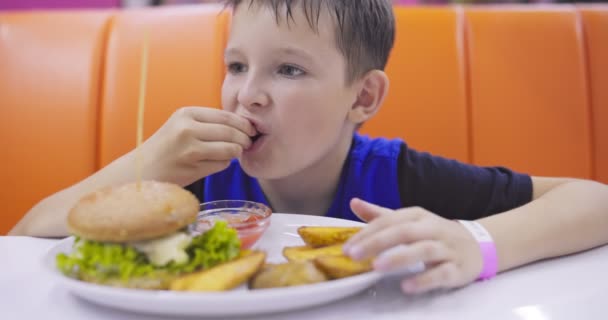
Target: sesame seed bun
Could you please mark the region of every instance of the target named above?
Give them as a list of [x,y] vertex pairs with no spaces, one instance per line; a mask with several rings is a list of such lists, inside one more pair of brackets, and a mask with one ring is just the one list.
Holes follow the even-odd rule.
[[199,201],[193,194],[178,185],[153,181],[142,181],[139,189],[136,183],[132,183],[114,187],[106,187],[85,196],[72,208],[68,215],[67,224],[71,233],[82,238],[95,241],[119,243],[152,239],[172,233],[195,221],[199,210]]

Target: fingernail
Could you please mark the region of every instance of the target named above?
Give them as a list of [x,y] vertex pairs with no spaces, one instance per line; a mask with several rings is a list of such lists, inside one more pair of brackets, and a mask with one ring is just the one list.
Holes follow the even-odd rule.
[[406,281],[403,285],[402,287],[405,292],[408,293],[412,293],[416,292],[417,287],[413,281]]
[[347,254],[349,254],[347,253],[351,250],[349,249],[353,246],[349,243],[345,243],[344,245],[343,243],[342,249],[343,247],[343,252]]
[[354,259],[360,259],[362,258],[364,253],[362,248],[358,246],[354,245],[356,246],[352,246],[349,250],[349,255]]
[[382,271],[386,271],[390,269],[390,263],[388,259],[384,259],[378,258],[373,261],[373,266],[375,270]]

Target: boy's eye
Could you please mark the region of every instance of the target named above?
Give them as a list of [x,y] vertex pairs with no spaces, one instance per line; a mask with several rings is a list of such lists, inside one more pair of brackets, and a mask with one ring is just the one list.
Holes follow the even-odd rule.
[[229,64],[228,65],[228,71],[233,74],[244,72],[246,71],[246,67],[244,64],[240,63],[231,63]]
[[282,65],[281,67],[280,65],[278,72],[283,75],[290,77],[295,77],[300,76],[305,74],[305,71],[304,71],[298,67],[291,65]]

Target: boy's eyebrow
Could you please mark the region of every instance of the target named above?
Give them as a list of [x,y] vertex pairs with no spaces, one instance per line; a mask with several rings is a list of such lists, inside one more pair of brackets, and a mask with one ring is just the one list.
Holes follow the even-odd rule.
[[[299,57],[306,60],[310,63],[314,63],[314,57],[305,50],[298,48],[290,46],[285,46],[287,47],[282,47],[276,50],[279,54],[288,56],[290,55]],[[237,55],[241,54],[241,52],[238,48],[232,47],[228,47],[224,52],[224,56]]]
[[240,50],[239,50],[235,48],[226,48],[224,52],[224,57],[228,56],[229,55],[235,55],[240,54]]
[[294,47],[288,46],[290,47],[283,47],[278,50],[281,54],[286,55],[291,55],[299,57],[304,59],[307,60],[312,63],[314,62],[313,56],[311,55],[306,51],[305,50]]

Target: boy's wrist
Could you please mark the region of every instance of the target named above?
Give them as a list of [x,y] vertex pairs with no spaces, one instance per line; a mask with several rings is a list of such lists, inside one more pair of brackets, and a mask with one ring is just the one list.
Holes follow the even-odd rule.
[[490,234],[480,223],[473,221],[458,220],[458,222],[464,226],[478,243],[482,259],[482,270],[476,280],[486,280],[496,276],[498,269],[498,260],[496,246]]

